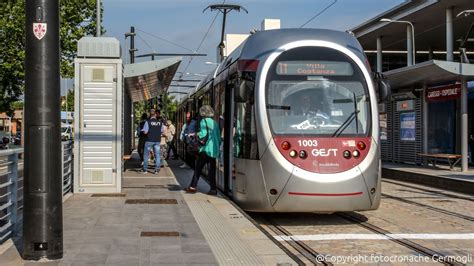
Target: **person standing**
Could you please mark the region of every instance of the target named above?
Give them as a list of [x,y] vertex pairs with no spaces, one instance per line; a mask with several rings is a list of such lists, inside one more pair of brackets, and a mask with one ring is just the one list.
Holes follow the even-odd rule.
[[160,120],[157,116],[157,114],[153,108],[150,112],[150,119],[147,121],[145,123],[142,131],[147,135],[145,143],[145,148],[143,169],[140,170],[141,173],[146,173],[148,169],[148,160],[150,155],[150,151],[153,149],[155,161],[155,169],[154,174],[159,173],[161,164],[160,155],[160,148],[161,136],[164,130],[164,126]]
[[168,148],[166,159],[168,159],[170,155],[171,149],[173,152],[173,159],[176,160],[178,159],[175,144],[174,145],[175,139],[176,129],[171,120],[167,120],[166,124],[168,131],[167,130],[166,140]]
[[138,136],[139,138],[137,150],[141,161],[143,166],[144,153],[144,149],[146,138],[147,137],[145,133],[143,131],[144,126],[148,118],[148,115],[145,113],[143,113],[141,117],[141,121],[140,121],[138,129],[139,129]]
[[210,165],[208,176],[210,184],[210,191],[206,194],[213,195],[217,195],[216,178],[216,161],[219,156],[221,139],[219,126],[217,122],[213,119],[214,115],[214,111],[210,105],[204,105],[199,109],[199,113],[203,119],[200,122],[200,129],[197,135],[198,140],[200,144],[197,162],[192,180],[189,186],[186,190],[189,193],[195,193],[197,190],[197,185],[203,168],[206,164]]
[[188,147],[193,144],[192,143],[194,136],[195,138],[196,126],[196,120],[191,118],[191,113],[187,111],[186,116],[186,120],[184,125],[181,131],[180,138],[180,140],[184,142],[185,144],[185,159],[184,157],[185,162],[179,167],[182,168],[186,168],[188,167],[186,163],[192,160],[194,160],[194,155],[190,153]]

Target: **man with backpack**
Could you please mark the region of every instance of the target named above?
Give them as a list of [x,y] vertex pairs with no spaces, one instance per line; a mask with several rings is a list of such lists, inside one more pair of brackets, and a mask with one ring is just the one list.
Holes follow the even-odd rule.
[[155,174],[159,172],[161,164],[160,147],[162,133],[164,132],[164,126],[162,122],[159,118],[159,112],[152,109],[150,112],[150,119],[147,121],[145,123],[142,130],[144,134],[146,134],[145,148],[143,169],[140,170],[141,173],[146,173],[148,169],[148,162],[151,150],[153,149],[155,161]]

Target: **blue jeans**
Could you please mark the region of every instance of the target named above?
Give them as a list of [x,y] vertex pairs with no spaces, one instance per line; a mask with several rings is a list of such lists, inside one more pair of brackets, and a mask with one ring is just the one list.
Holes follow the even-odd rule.
[[149,155],[152,148],[153,148],[155,161],[155,171],[159,171],[160,169],[161,163],[160,156],[161,158],[160,149],[160,142],[152,142],[146,141],[145,144],[144,163],[143,168],[146,172],[148,168],[148,165]]

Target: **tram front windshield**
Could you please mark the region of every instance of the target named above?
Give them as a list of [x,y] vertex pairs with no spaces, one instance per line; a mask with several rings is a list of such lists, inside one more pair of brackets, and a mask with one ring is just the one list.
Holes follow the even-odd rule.
[[[369,133],[370,125],[370,108],[368,91],[365,79],[358,67],[352,60],[340,52],[327,48],[300,48],[282,54],[273,65],[267,79],[266,107],[271,129],[275,135],[318,135],[334,137],[343,136],[365,136]],[[300,59],[294,61],[295,57]]]

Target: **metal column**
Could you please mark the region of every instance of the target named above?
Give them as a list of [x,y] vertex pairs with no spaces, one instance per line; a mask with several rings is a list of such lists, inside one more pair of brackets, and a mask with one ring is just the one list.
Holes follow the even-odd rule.
[[382,71],[382,38],[383,37],[379,36],[377,38],[377,62],[376,69],[377,67],[377,72],[381,73]]
[[25,2],[26,28],[25,93],[25,129],[24,190],[23,239],[23,258],[27,260],[54,259],[61,259],[63,255],[62,193],[62,181],[60,117],[60,77],[59,8],[59,0],[32,0]]
[[461,153],[462,157],[461,161],[462,171],[464,172],[468,171],[468,104],[467,85],[467,81],[465,77],[462,77],[461,82]]
[[454,40],[453,33],[453,8],[451,7],[446,9],[446,61],[452,61],[454,60],[453,47]]
[[[425,85],[423,86],[422,97],[422,145],[422,149],[423,153],[427,154],[428,152],[428,114],[429,116],[428,107],[428,103],[426,100],[426,94],[427,86]],[[426,158],[423,159],[423,164],[426,164]]]
[[413,43],[413,38],[412,40],[413,35],[411,25],[407,25],[407,65],[410,66],[414,64],[414,57],[413,55],[414,53],[413,48],[414,50]]

